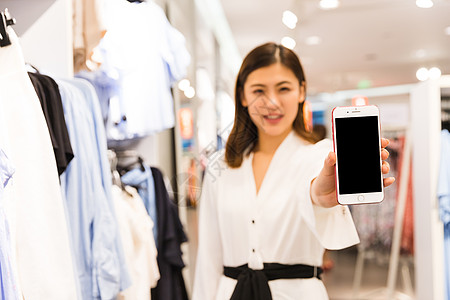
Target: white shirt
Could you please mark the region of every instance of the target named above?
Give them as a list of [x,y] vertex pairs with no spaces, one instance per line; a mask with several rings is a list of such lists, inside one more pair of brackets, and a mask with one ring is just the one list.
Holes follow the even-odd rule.
[[38,300],[42,299],[51,300],[76,300],[78,292],[70,246],[68,229],[54,154],[47,125],[40,103],[30,79],[26,71],[22,51],[17,37],[9,26],[8,32],[12,45],[0,48],[0,107],[3,117],[2,133],[0,143],[4,147],[16,169],[13,183],[8,187],[11,199],[11,207],[6,211],[11,222],[11,233],[15,246],[19,283],[25,299],[30,300]]
[[123,191],[118,186],[113,186],[113,194],[114,202],[121,239],[125,254],[128,268],[132,278],[132,286],[121,292],[116,300],[146,300],[151,299],[150,289],[156,287],[160,275],[157,260],[157,250],[152,230],[153,226],[153,222],[147,212],[143,202],[136,190],[130,187],[126,187],[127,192]]
[[[248,263],[251,269],[263,269],[263,263],[304,264],[321,266],[324,249],[341,249],[358,243],[359,239],[348,208],[344,206],[336,206],[332,208],[324,208],[313,205],[310,196],[310,186],[312,179],[319,174],[328,153],[332,148],[330,140],[324,140],[313,145],[304,141],[292,131],[277,149],[266,173],[260,189],[257,195],[252,166],[253,153],[245,158],[240,168],[232,169],[226,166],[222,158],[208,166],[201,196],[199,228],[199,245],[193,296],[193,300],[230,299],[237,281],[223,276],[223,266],[234,267]],[[329,299],[321,279],[295,279],[268,281],[274,300],[292,299]]]
[[[169,23],[162,8],[152,1],[143,2],[138,4],[120,0],[108,0],[106,18],[107,32],[100,45],[109,68],[102,64],[102,69],[109,73],[113,70],[118,70],[120,86],[119,90],[120,109],[122,114],[126,116],[126,126],[123,138],[152,134],[173,127],[175,122],[172,93],[170,89],[173,83],[185,77],[190,60],[190,56],[187,50],[184,36]],[[112,137],[119,139],[120,134]]]

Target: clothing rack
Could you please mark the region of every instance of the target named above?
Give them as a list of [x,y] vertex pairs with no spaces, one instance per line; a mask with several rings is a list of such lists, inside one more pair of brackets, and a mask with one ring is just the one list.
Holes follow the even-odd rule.
[[[401,171],[402,175],[399,184],[399,193],[396,211],[393,238],[391,249],[386,295],[386,299],[392,299],[395,290],[398,267],[400,254],[403,225],[406,202],[409,176],[411,165],[411,139],[409,130],[406,130],[404,152]],[[412,293],[411,281],[409,279],[409,284],[406,285],[408,290],[409,288]]]
[[15,18],[12,18],[7,8],[5,8],[4,12],[0,10],[0,19],[1,17],[0,24],[0,47],[5,47],[11,45],[11,42],[8,34],[6,30],[7,27],[16,24],[16,22]]
[[131,170],[132,169],[139,167],[142,172],[145,172],[146,168],[145,170],[144,160],[136,151],[132,150],[127,150],[125,151],[117,152],[118,162],[118,166],[117,166],[120,174],[122,175]]
[[[374,295],[381,294],[381,299],[412,299],[409,295],[413,295],[413,290],[410,275],[409,268],[406,263],[402,263],[402,273],[405,289],[408,294],[405,294],[395,291],[398,267],[400,261],[401,241],[403,226],[404,216],[406,204],[409,174],[411,161],[411,139],[410,132],[407,128],[399,127],[393,127],[391,128],[384,128],[382,131],[388,135],[397,132],[405,132],[405,139],[402,162],[401,172],[402,176],[400,177],[398,199],[395,214],[395,220],[393,236],[389,261],[389,266],[387,282],[387,286],[370,292],[364,296],[368,299],[373,299]],[[359,294],[362,278],[364,261],[367,253],[363,250],[358,252],[353,288],[353,299],[362,299]]]

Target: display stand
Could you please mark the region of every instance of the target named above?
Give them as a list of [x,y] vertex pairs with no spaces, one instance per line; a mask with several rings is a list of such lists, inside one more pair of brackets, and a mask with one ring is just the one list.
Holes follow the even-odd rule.
[[444,248],[443,241],[444,237],[443,226],[439,216],[439,208],[437,196],[437,187],[440,159],[441,110],[441,89],[450,87],[450,76],[446,75],[437,80],[431,80],[418,84],[411,92],[411,109],[412,115],[411,122],[413,137],[413,179],[414,201],[414,230],[415,242],[414,246],[415,270],[415,295],[417,300],[440,300],[447,299],[444,295]]
[[409,269],[407,262],[402,261],[402,276],[405,289],[407,294],[402,293],[395,291],[398,268],[400,261],[401,240],[403,227],[404,216],[407,197],[408,182],[409,178],[411,159],[411,139],[409,130],[406,130],[405,141],[402,163],[401,174],[404,174],[400,177],[398,199],[396,209],[394,229],[391,250],[388,275],[387,286],[364,294],[360,296],[360,290],[366,254],[365,250],[359,251],[358,253],[353,286],[353,299],[412,299],[410,295],[414,294],[413,293]]
[[402,175],[400,179],[399,190],[399,194],[396,211],[393,239],[391,250],[386,295],[386,299],[397,299],[393,298],[395,290],[398,267],[401,247],[401,242],[405,209],[407,197],[408,184],[411,165],[411,140],[409,130],[406,133],[404,151],[401,172]]
[[[414,262],[415,286],[414,298],[418,300],[441,300],[446,299],[444,295],[444,283],[443,226],[439,216],[439,209],[436,192],[439,166],[440,148],[441,114],[441,93],[442,89],[450,88],[450,76],[446,75],[437,80],[430,80],[417,84],[405,87],[405,92],[409,94],[411,111],[410,126],[410,148],[415,150],[410,155],[412,156],[414,216]],[[398,263],[403,264],[402,260],[393,256],[390,263],[390,276],[388,280],[388,287],[378,290],[385,299],[395,282],[396,275],[392,270],[398,268]],[[364,262],[366,253],[358,254],[354,283],[354,295],[359,295]],[[405,263],[401,270],[403,275],[406,291],[412,290],[412,286],[407,279],[407,270]],[[391,299],[399,298],[403,295],[395,295]],[[369,295],[372,300],[375,294]],[[396,259],[397,263],[393,264]]]

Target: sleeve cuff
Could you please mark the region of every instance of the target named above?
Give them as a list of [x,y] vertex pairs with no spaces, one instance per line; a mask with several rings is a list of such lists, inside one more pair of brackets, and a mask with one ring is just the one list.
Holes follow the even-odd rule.
[[334,250],[342,249],[356,244],[360,242],[349,208],[345,206],[338,205],[331,208],[325,208],[312,204],[316,226],[315,227],[316,235],[323,247],[327,249]]
[[357,231],[352,218],[349,208],[346,206],[338,205],[330,208],[326,208],[313,204],[310,194],[310,184],[313,178],[310,180],[306,180],[304,188],[302,189],[303,193],[299,195],[300,203],[300,210],[302,217],[309,228],[324,248],[331,250],[337,250],[349,247],[359,243],[360,242]]

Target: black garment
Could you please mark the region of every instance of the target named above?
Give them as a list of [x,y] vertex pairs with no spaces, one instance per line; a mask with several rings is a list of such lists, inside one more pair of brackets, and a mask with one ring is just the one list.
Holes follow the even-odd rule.
[[182,258],[181,243],[188,241],[178,215],[178,207],[170,200],[161,171],[157,168],[151,167],[152,174],[154,179],[157,214],[158,234],[158,253],[157,260],[160,273],[160,279],[157,286],[151,292],[153,300],[186,300],[188,299],[184,281],[182,274],[182,270],[185,266]]
[[269,280],[284,279],[307,278],[311,278],[316,277],[320,280],[320,275],[323,271],[322,268],[302,264],[290,265],[286,265],[275,263],[264,263],[264,268],[261,270],[254,270],[249,268],[247,264],[237,267],[224,267],[224,276],[238,280],[230,300],[273,300],[268,282]]
[[60,92],[57,83],[50,77],[45,75],[34,73],[28,73],[40,101],[41,105],[48,127],[53,147],[59,175],[63,173],[74,156],[69,137],[66,125]]

